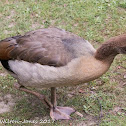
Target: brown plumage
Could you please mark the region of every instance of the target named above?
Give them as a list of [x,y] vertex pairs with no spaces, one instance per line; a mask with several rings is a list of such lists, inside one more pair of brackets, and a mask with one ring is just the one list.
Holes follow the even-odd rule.
[[[83,39],[73,34],[68,32],[63,32],[65,31],[60,29],[54,28],[50,28],[49,30],[43,29],[45,30],[41,29],[34,31],[32,31],[27,33],[23,36],[17,36],[3,40],[0,43],[0,48],[3,50],[0,50],[0,59],[7,60],[11,59],[15,59],[22,60],[35,63],[40,63],[41,65],[60,66],[64,66],[74,58],[76,58],[80,56],[82,54],[77,53],[78,46],[77,48],[75,48],[79,42],[80,40],[80,43],[85,42]],[[82,48],[84,47],[79,47]],[[55,36],[54,34],[55,32]]]
[[[60,107],[56,105],[56,87],[67,86],[73,86],[78,84],[82,84],[88,82],[97,78],[104,74],[109,68],[114,58],[118,54],[126,54],[126,34],[115,37],[112,38],[103,44],[96,50],[93,47],[89,42],[83,39],[78,36],[64,30],[59,29],[55,28],[49,28],[47,29],[37,29],[39,30],[29,32],[22,36],[16,36],[5,39],[0,41],[0,60],[2,64],[8,71],[13,77],[17,79],[19,86],[15,85],[18,89],[32,94],[36,96],[41,100],[43,100],[46,105],[50,108],[50,115],[53,120],[66,119],[70,119],[70,114],[75,110],[69,107]],[[51,89],[51,103],[42,95],[33,91],[31,91],[24,87],[33,87],[37,88],[50,87]]]
[[117,54],[122,53],[124,53],[125,55],[126,51],[126,34],[122,34],[124,35],[118,35],[120,36],[113,37],[103,44],[102,43],[101,47],[98,48],[96,54],[95,55],[96,59],[100,60],[104,60],[107,59],[112,56],[114,58]]

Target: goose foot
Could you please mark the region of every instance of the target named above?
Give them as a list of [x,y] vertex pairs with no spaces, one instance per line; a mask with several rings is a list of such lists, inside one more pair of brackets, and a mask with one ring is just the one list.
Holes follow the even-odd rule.
[[50,117],[54,120],[67,120],[71,119],[70,114],[76,111],[72,108],[68,107],[64,107],[56,106],[55,108],[51,108],[50,111]]

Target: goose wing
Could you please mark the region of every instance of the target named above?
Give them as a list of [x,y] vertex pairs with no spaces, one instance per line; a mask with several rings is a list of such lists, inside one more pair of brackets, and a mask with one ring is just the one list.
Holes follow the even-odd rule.
[[41,29],[34,31],[29,32],[27,33],[23,36],[17,36],[5,39],[1,41],[0,42],[0,60],[23,60],[28,62],[37,63],[44,65],[55,66],[57,67],[66,65],[69,62],[73,59],[79,57],[83,55],[93,55],[95,51],[91,44],[79,37],[69,32],[67,32],[64,30],[59,29],[55,28],[49,28],[47,29]]

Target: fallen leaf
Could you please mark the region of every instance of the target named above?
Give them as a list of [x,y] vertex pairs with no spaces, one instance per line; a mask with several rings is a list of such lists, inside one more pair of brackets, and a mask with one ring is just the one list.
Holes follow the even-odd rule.
[[79,93],[84,93],[84,90],[83,89],[79,89]]
[[83,113],[82,115],[81,113],[77,111],[74,113],[81,117],[83,117]]

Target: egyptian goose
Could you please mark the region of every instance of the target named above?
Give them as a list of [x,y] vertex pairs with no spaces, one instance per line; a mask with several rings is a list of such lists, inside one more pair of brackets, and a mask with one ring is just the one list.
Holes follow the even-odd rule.
[[[126,54],[126,34],[115,37],[112,38],[103,44],[96,51],[93,47],[89,42],[76,35],[61,29],[55,28],[49,28],[47,29],[40,29],[33,31],[31,31],[22,36],[21,35],[8,38],[0,41],[0,60],[3,66],[13,77],[17,79],[18,83],[14,86],[18,89],[25,92],[30,93],[36,96],[46,104],[50,109],[50,115],[53,120],[66,119],[70,119],[70,114],[76,111],[72,108],[68,107],[60,107],[56,105],[56,87],[68,86],[72,86],[85,83],[93,80],[99,77],[105,73],[109,68],[114,58],[118,54]],[[48,101],[45,96],[38,93],[30,90],[25,87],[32,87],[41,89],[42,88],[51,88],[51,102]]]

